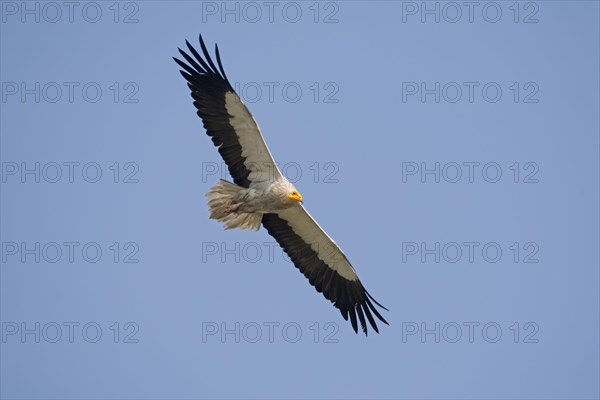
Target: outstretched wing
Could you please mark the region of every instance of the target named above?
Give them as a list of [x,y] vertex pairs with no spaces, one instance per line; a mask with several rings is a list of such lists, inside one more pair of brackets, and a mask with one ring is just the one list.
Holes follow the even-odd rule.
[[310,283],[339,309],[345,320],[349,317],[354,331],[357,332],[357,315],[364,333],[367,334],[367,319],[374,331],[379,332],[373,314],[381,321],[388,324],[375,307],[373,303],[384,309],[388,310],[377,302],[365,289],[347,258],[338,246],[316,222],[302,206],[295,206],[275,214],[264,214],[262,221],[263,225],[267,230],[277,241],[291,259],[296,267],[308,278]]
[[187,80],[198,116],[202,119],[204,127],[223,158],[235,183],[244,187],[249,187],[251,183],[270,181],[281,176],[254,118],[232,87],[227,78],[221,62],[218,48],[215,44],[215,52],[218,65],[218,70],[208,52],[201,36],[199,37],[200,45],[204,58],[199,54],[190,43],[186,41],[188,49],[192,56],[179,48],[179,51],[187,63],[175,58],[174,59],[182,69],[180,73]]

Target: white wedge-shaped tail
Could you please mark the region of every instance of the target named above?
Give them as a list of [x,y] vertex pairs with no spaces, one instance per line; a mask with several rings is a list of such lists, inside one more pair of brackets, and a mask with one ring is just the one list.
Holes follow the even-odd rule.
[[212,187],[209,193],[205,195],[209,200],[208,203],[210,211],[210,218],[224,223],[225,230],[234,228],[258,230],[261,225],[263,213],[251,213],[237,212],[235,207],[239,207],[238,200],[242,197],[240,192],[244,191],[247,189],[222,179],[219,179],[216,186]]

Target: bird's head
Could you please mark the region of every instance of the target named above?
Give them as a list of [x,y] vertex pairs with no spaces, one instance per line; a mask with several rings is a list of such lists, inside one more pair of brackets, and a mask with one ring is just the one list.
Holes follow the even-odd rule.
[[303,199],[301,194],[295,189],[293,189],[288,193],[287,199],[291,202],[303,203]]

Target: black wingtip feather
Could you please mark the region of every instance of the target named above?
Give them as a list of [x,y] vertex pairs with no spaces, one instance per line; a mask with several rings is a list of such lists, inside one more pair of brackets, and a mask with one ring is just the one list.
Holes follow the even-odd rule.
[[377,310],[373,305],[369,299],[367,297],[366,302],[368,306],[379,319],[387,325],[389,325],[389,324]]
[[350,315],[351,324],[355,333],[358,333],[358,330],[357,321],[355,309],[351,309],[350,311],[349,309],[349,317]]
[[[182,76],[189,82],[189,81],[194,78],[191,75],[185,71],[179,70],[181,71],[179,71]],[[189,83],[188,84],[189,86]]]
[[181,54],[195,70],[196,75],[197,74],[204,74],[206,73],[206,69],[200,65],[190,56],[182,50],[180,49]]
[[370,311],[368,306],[366,307],[364,307],[364,311],[369,322],[376,333],[379,333],[379,331],[376,323]]
[[390,311],[387,308],[375,300],[365,288],[365,292],[368,297],[376,304],[383,309],[387,311]]
[[229,81],[226,75],[223,67],[222,64],[218,47],[216,43],[215,44],[215,52],[218,65],[221,73],[224,79],[229,83]]
[[201,72],[205,74],[209,72],[210,70],[209,66],[206,63],[200,55],[190,43],[186,39],[186,44],[189,50],[197,61],[199,62],[202,67],[202,68]]
[[356,308],[361,325],[362,329],[366,336],[368,335],[367,326],[364,314],[363,315],[362,305],[360,304],[359,303],[356,307]]
[[[178,65],[186,71],[189,75],[191,77],[195,74],[197,74],[197,72],[191,67],[180,60],[174,57],[173,58]],[[188,81],[190,80],[186,78]]]
[[211,72],[215,74],[218,74],[217,69],[212,60],[205,44],[200,34],[200,43],[202,51],[206,59],[206,60],[210,66],[212,71]]
[[344,308],[339,308],[339,310],[341,314],[345,321],[346,320],[347,322],[348,318],[348,311]]

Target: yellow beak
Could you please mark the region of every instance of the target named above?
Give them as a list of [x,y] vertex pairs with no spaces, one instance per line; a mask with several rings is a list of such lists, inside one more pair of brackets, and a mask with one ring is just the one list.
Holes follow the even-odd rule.
[[292,201],[301,202],[303,201],[302,195],[298,192],[296,191],[294,192],[290,192],[288,196],[288,199]]

